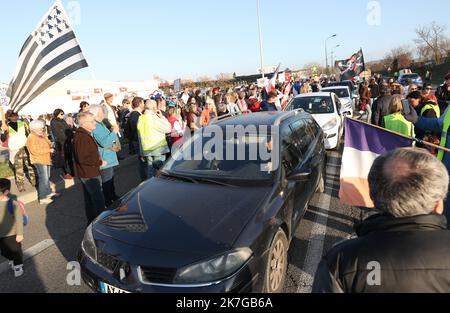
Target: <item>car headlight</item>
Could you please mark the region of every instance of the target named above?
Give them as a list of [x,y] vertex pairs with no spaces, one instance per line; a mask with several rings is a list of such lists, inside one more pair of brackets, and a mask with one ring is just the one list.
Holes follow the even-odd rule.
[[97,249],[94,241],[92,229],[92,223],[87,229],[84,236],[82,243],[82,249],[86,256],[87,256],[95,261],[97,260]]
[[327,131],[333,129],[335,126],[336,128],[337,123],[337,119],[334,119],[332,120],[327,123],[322,127],[324,131]]
[[252,254],[252,251],[248,248],[244,248],[229,252],[218,257],[203,262],[188,266],[179,270],[174,280],[174,283],[179,284],[196,284],[213,282],[227,277],[235,272],[243,266],[248,261]]

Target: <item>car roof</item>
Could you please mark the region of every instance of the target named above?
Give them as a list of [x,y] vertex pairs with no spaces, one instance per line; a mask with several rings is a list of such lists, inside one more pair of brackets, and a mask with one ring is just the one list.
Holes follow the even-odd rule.
[[321,89],[324,90],[328,90],[335,89],[333,90],[340,89],[347,89],[347,91],[349,87],[347,86],[332,86],[328,87],[325,87]]
[[332,93],[333,94],[335,93],[327,92],[317,92],[315,93],[310,93],[300,94],[295,97],[296,98],[313,97],[331,97]]
[[[244,114],[232,117],[225,118],[214,123],[214,125],[222,127],[229,125],[234,126],[243,126],[245,127],[251,125],[274,125],[281,117],[286,119],[293,116],[295,111],[289,111],[283,112],[277,111],[275,112],[260,112],[248,114]],[[307,117],[310,115],[304,112],[297,111],[299,116]]]

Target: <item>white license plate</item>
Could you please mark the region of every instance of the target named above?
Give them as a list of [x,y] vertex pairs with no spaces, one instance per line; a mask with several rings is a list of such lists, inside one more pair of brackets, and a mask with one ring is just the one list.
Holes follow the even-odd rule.
[[116,294],[127,293],[131,293],[129,292],[116,287],[110,285],[103,282],[100,282],[100,287],[102,291],[102,293],[107,294]]

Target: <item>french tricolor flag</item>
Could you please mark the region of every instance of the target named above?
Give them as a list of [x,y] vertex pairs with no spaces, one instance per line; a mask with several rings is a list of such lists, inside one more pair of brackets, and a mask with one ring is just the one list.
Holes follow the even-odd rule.
[[346,131],[345,140],[345,146],[342,160],[339,197],[342,204],[351,206],[360,207],[373,208],[374,206],[370,196],[368,178],[370,170],[376,158],[389,152],[399,148],[412,147],[413,140],[379,128],[346,117],[345,127]]

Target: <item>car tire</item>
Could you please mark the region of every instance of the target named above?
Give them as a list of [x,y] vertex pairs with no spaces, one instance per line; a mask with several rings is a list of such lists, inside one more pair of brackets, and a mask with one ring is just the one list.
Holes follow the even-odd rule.
[[279,228],[273,239],[269,252],[267,260],[265,275],[264,280],[264,293],[280,293],[283,291],[286,278],[288,258],[288,248],[289,244],[285,232],[280,228]]

